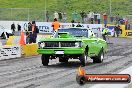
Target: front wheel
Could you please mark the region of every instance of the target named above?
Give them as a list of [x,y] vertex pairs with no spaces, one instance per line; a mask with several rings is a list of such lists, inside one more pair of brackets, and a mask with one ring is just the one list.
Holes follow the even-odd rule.
[[48,66],[49,60],[49,56],[48,55],[44,55],[44,53],[41,57],[42,62],[43,66]]
[[85,53],[81,55],[79,59],[80,59],[82,66],[85,66],[87,61],[88,57],[87,53]]

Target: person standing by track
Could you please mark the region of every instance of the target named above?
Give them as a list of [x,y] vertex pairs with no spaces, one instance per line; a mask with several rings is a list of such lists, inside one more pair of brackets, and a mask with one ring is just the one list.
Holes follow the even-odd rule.
[[57,20],[57,17],[56,19],[55,17],[54,22],[52,22],[53,32],[53,36],[55,39],[58,35],[58,30],[60,26],[60,24]]
[[105,41],[106,41],[106,35],[108,35],[108,26],[104,26],[106,27],[102,30],[102,36]]

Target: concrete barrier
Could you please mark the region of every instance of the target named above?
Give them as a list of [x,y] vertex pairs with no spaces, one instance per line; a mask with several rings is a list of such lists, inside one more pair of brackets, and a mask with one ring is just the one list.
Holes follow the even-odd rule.
[[[31,44],[21,45],[21,55],[24,56],[31,56],[38,55],[37,51],[38,47],[38,44],[36,43],[37,44],[33,43]],[[7,41],[6,44],[7,45],[19,45],[20,36],[10,36]],[[25,39],[26,39],[26,38],[25,37]]]
[[121,33],[120,37],[128,38],[132,38],[132,30],[127,30],[125,29],[125,25],[122,25],[120,26],[122,30],[122,35]]
[[22,47],[22,55],[25,56],[31,56],[38,55],[37,51],[38,47],[38,44],[34,43],[25,45],[20,46]]
[[123,33],[122,37],[131,38],[132,38],[132,30],[124,30]]

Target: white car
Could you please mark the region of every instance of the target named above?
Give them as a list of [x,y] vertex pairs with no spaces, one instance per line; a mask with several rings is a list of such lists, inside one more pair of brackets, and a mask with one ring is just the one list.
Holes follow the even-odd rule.
[[116,26],[108,26],[109,31],[108,35],[113,36],[114,36],[114,27]]
[[[13,31],[11,29],[7,29],[0,25],[0,35],[1,37],[5,37],[5,35],[6,33],[6,37],[9,37],[9,35],[13,35]],[[5,33],[4,33],[4,32],[5,32]]]

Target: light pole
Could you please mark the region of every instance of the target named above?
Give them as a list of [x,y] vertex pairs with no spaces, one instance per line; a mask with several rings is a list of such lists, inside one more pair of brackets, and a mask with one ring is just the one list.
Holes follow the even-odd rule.
[[30,3],[28,3],[28,0],[27,1],[27,9],[28,7],[27,11],[28,17],[27,19],[29,23],[30,20]]
[[45,23],[46,21],[46,10],[47,12],[46,7],[46,2],[47,4],[46,0],[45,1]]
[[29,7],[28,9],[28,23],[29,21]]
[[111,0],[110,1],[109,7],[110,11],[110,16],[111,14],[111,7],[112,9],[111,4]]

